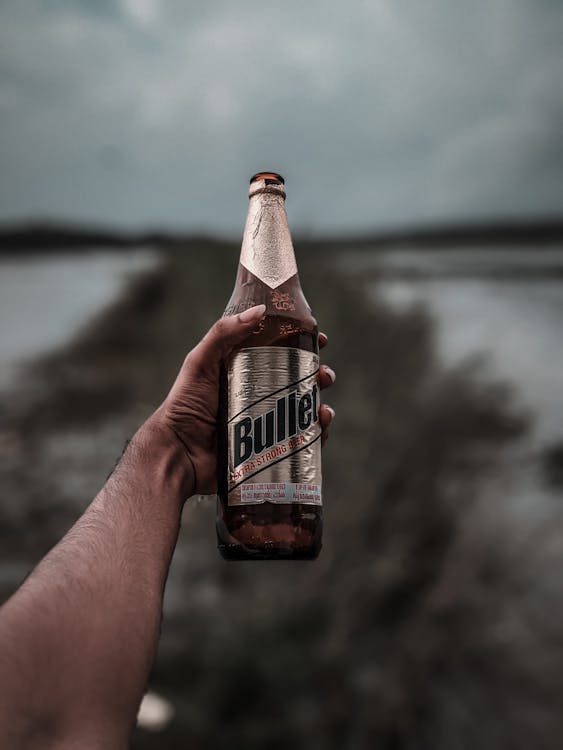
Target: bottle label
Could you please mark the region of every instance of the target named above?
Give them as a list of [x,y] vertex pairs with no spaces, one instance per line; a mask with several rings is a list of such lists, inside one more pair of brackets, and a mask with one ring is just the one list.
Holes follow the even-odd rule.
[[317,380],[319,365],[318,355],[301,349],[282,347],[253,347],[241,350],[234,355],[227,368],[228,392],[228,505],[235,505],[263,503],[297,503],[321,505],[321,456],[320,447],[321,429],[319,419],[320,393]]

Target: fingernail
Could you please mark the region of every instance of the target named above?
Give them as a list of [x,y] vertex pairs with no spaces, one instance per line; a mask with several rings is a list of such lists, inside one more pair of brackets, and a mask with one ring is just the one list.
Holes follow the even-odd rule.
[[242,323],[247,323],[257,321],[263,317],[266,310],[266,304],[261,304],[250,308],[240,313],[239,314],[239,321]]
[[334,419],[335,415],[335,413],[334,409],[330,406],[325,404],[325,408],[330,412],[331,416],[331,420]]
[[333,383],[334,383],[336,379],[336,375],[333,369],[326,365],[324,365],[324,370],[328,375]]

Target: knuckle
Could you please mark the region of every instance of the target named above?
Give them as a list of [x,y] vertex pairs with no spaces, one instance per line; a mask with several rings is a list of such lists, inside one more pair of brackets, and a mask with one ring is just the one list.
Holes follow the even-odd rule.
[[227,322],[225,318],[221,318],[216,321],[212,328],[212,331],[215,337],[222,339],[227,335],[229,327]]
[[184,359],[183,365],[183,369],[190,370],[194,363],[198,358],[198,347],[196,346],[187,353]]
[[181,371],[184,378],[189,378],[194,377],[199,374],[201,370],[205,367],[206,358],[202,354],[201,342],[186,354]]

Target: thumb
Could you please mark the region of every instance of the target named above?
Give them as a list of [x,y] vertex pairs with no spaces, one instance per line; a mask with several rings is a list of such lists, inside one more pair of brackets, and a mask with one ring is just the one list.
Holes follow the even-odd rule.
[[204,371],[215,370],[237,344],[245,340],[256,325],[264,316],[266,309],[264,303],[250,308],[236,315],[221,318],[213,325],[201,341],[188,355],[186,363],[196,371]]

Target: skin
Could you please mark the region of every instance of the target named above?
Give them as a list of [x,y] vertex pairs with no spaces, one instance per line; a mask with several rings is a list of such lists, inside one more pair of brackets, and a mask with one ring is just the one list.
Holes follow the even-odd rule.
[[[0,609],[0,746],[17,750],[101,750],[126,749],[157,647],[165,582],[178,534],[183,503],[190,495],[216,492],[216,437],[220,364],[237,344],[241,343],[264,315],[265,307],[260,305],[241,314],[219,320],[188,355],[165,401],[137,431],[113,474],[68,534],[50,551],[11,598]],[[334,411],[324,404],[319,411],[324,443]],[[318,375],[321,389],[334,382],[334,373],[324,365]],[[320,347],[326,345],[326,335],[320,334]]]

